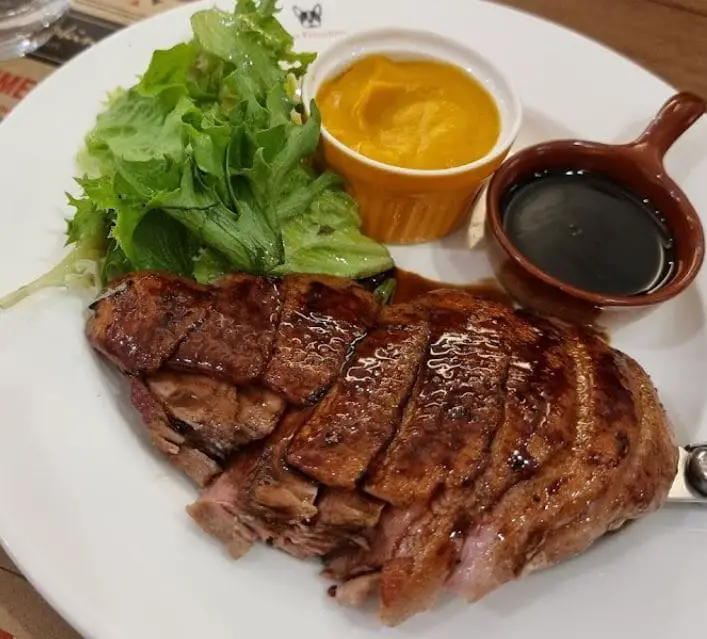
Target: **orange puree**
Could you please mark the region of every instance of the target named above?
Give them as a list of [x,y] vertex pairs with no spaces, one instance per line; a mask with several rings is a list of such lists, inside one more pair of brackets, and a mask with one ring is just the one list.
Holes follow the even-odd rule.
[[384,56],[376,55],[361,59],[340,75],[322,85],[316,97],[324,125],[333,136],[350,148],[372,159],[395,166],[416,169],[444,169],[458,166],[480,159],[494,147],[500,131],[500,116],[494,100],[480,83],[460,68],[451,64],[430,60],[394,61]]

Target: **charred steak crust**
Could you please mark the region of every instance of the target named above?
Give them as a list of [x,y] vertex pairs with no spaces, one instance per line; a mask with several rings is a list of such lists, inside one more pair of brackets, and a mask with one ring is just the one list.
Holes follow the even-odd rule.
[[335,380],[350,351],[353,344],[364,336],[368,328],[375,322],[379,307],[372,294],[353,282],[330,277],[293,275],[284,279],[284,299],[280,321],[274,343],[273,352],[264,377],[265,384],[282,395],[292,404],[300,406],[313,404],[319,401]]
[[199,373],[218,377],[230,383],[238,385],[253,383],[261,377],[267,365],[281,310],[280,283],[275,280],[247,275],[234,275],[219,281],[212,289],[211,302],[202,323],[189,333],[166,365],[176,370]]
[[180,469],[199,486],[204,486],[223,470],[220,464],[200,449],[204,440],[189,427],[182,427],[173,423],[162,404],[145,384],[138,379],[131,379],[131,401],[133,405],[139,412],[147,427],[152,444],[165,455],[170,462]]
[[378,325],[356,347],[354,353],[331,390],[317,407],[313,415],[295,436],[289,447],[288,462],[313,478],[329,486],[353,489],[373,459],[389,442],[399,423],[404,405],[409,396],[428,343],[428,325],[425,312],[410,306],[401,305],[384,310]]
[[125,373],[137,375],[157,371],[177,348],[188,333],[200,324],[204,317],[209,294],[206,289],[181,278],[152,273],[128,274],[113,283],[92,306],[94,313],[87,323],[87,335],[92,345]]
[[380,461],[372,468],[364,489],[369,493],[392,504],[403,505],[418,501],[427,501],[438,488],[445,485],[458,485],[470,482],[478,471],[477,467],[502,415],[502,391],[510,360],[510,342],[507,327],[515,319],[511,308],[492,302],[484,301],[456,291],[445,291],[425,297],[425,303],[429,308],[429,346],[426,358],[421,367],[416,386],[399,429]]
[[329,591],[343,605],[357,605],[373,593],[379,596],[381,621],[392,626],[433,605],[443,588],[474,602],[506,582],[584,551],[602,535],[661,506],[677,471],[677,451],[669,422],[648,376],[637,363],[585,329],[544,319],[457,291],[436,291],[408,304],[379,309],[372,295],[351,281],[319,276],[290,276],[278,282],[251,276],[232,276],[215,287],[201,287],[176,277],[148,273],[127,275],[97,300],[86,330],[92,345],[131,378],[131,399],[143,417],[154,445],[205,490],[188,511],[199,526],[222,541],[234,557],[242,556],[254,541],[263,541],[298,557],[323,556],[326,576],[340,583]]

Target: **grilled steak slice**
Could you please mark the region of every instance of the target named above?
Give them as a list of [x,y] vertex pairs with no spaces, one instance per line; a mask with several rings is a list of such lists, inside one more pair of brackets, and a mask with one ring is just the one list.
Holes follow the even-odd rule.
[[430,346],[410,402],[406,409],[402,424],[380,463],[373,470],[364,488],[371,494],[392,504],[401,505],[429,499],[438,486],[467,484],[479,470],[478,466],[502,417],[503,388],[510,360],[507,338],[515,319],[511,310],[503,305],[474,298],[466,294],[453,291],[443,291],[427,296],[426,302],[430,307]]
[[603,534],[620,526],[627,520],[654,510],[664,501],[676,472],[677,454],[669,425],[648,376],[629,358],[614,351],[598,339],[586,339],[584,356],[590,361],[589,374],[580,383],[576,435],[567,453],[548,465],[531,480],[515,486],[473,527],[465,541],[461,559],[449,583],[450,590],[474,601],[508,581],[539,568],[553,564],[583,551]]
[[257,386],[247,386],[239,388],[239,406],[238,421],[241,427],[248,435],[248,439],[254,441],[262,439],[271,433],[275,428],[286,407],[284,400],[278,395],[267,389]]
[[382,314],[379,326],[367,335],[357,346],[353,356],[344,369],[337,382],[293,440],[289,448],[288,461],[308,475],[327,485],[352,489],[377,453],[388,443],[399,423],[403,406],[411,390],[428,341],[428,328],[425,313],[415,307],[400,305],[389,308]]
[[199,375],[162,371],[147,377],[146,382],[153,394],[160,399],[169,414],[174,428],[179,431],[189,431],[193,440],[199,442],[199,448],[217,461],[224,462],[236,448],[256,439],[261,439],[271,433],[284,406],[279,398],[268,399],[272,393],[259,389],[245,389],[240,392],[234,387],[219,380]]
[[294,555],[303,558],[323,555],[340,546],[364,546],[369,542],[366,534],[373,531],[384,505],[356,492],[331,489],[320,490],[316,484],[284,465],[284,449],[292,436],[307,417],[309,411],[292,411],[285,416],[273,435],[265,441],[239,455],[233,465],[214,482],[188,510],[193,519],[205,530],[225,543],[233,556],[240,557],[255,540],[265,541]]
[[179,432],[174,426],[161,403],[144,383],[134,378],[131,383],[131,401],[140,413],[147,427],[153,445],[159,450],[177,467],[184,471],[187,476],[200,486],[204,486],[214,477],[220,473],[222,469],[219,464],[200,449],[201,439],[196,437],[192,429],[184,428]]
[[287,528],[309,521],[318,512],[315,505],[318,489],[317,485],[284,466],[284,449],[307,415],[307,411],[291,411],[284,417],[271,437],[238,456],[234,464],[213,483],[188,510],[193,519],[205,530],[223,541],[234,556],[240,556],[253,540],[259,539],[277,546],[287,545],[287,539],[283,537]]
[[344,363],[352,344],[362,337],[375,320],[378,308],[375,298],[365,289],[351,281],[321,276],[305,276],[295,275],[284,278],[284,299],[280,322],[275,339],[272,357],[267,368],[264,380],[269,387],[282,395],[291,403],[297,405],[308,405],[318,402],[334,381]]
[[207,290],[180,278],[154,273],[141,273],[128,275],[112,284],[92,306],[95,313],[87,325],[87,335],[91,344],[124,372],[132,374],[142,374],[156,371],[171,355],[188,333],[201,323],[206,311],[205,304],[208,299]]
[[212,299],[203,322],[188,335],[168,362],[168,366],[173,369],[215,376],[237,385],[252,383],[262,375],[268,362],[280,312],[279,282],[271,279],[247,275],[233,275],[219,282],[212,288]]
[[381,584],[381,616],[387,622],[393,624],[433,604],[459,556],[460,546],[471,521],[497,501],[508,488],[531,477],[545,464],[566,449],[574,438],[576,415],[577,389],[580,377],[570,352],[576,352],[580,342],[575,330],[557,328],[546,322],[527,323],[517,318],[514,337],[524,336],[522,340],[508,336],[513,352],[505,384],[503,418],[488,452],[484,457],[483,468],[475,482],[470,486],[447,489],[434,500],[425,514],[416,520],[384,563]]

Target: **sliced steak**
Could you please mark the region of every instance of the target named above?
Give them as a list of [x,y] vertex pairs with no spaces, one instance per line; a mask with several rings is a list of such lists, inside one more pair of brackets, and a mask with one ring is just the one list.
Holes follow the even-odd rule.
[[87,323],[87,335],[91,344],[124,372],[137,375],[156,371],[169,358],[189,332],[199,325],[204,317],[209,296],[207,290],[181,278],[148,272],[128,275],[114,282],[92,306],[94,313]]
[[485,509],[492,504],[511,486],[534,475],[539,469],[568,446],[574,439],[577,406],[578,370],[575,362],[581,343],[581,333],[574,329],[557,325],[535,317],[520,315],[529,325],[525,340],[518,340],[514,345],[505,387],[504,418],[491,447],[485,470],[475,486],[474,500],[479,508]]
[[258,389],[250,389],[240,392],[234,387],[219,380],[200,375],[162,371],[147,377],[146,382],[149,388],[163,404],[170,417],[174,428],[179,432],[188,432],[191,439],[204,452],[219,462],[225,462],[235,449],[251,441],[265,437],[273,430],[284,407],[279,398],[269,399],[271,393]]
[[148,429],[151,441],[155,447],[167,457],[174,465],[182,470],[196,483],[201,486],[205,485],[222,470],[220,464],[198,448],[201,440],[192,437],[193,433],[189,428],[181,432],[174,427],[162,404],[145,384],[135,378],[131,383],[131,400],[133,404],[140,413]]
[[286,403],[280,396],[265,388],[258,386],[247,386],[239,388],[239,406],[238,421],[241,427],[248,435],[249,440],[258,441],[270,434],[276,426],[286,407]]
[[362,337],[376,319],[378,305],[373,295],[352,281],[320,276],[287,276],[284,281],[284,299],[281,317],[274,343],[273,353],[264,377],[265,384],[295,405],[309,405],[319,401],[335,380],[353,344]]
[[522,318],[513,320],[513,335],[506,335],[506,339],[513,352],[505,384],[503,419],[482,464],[478,478],[472,485],[446,489],[401,532],[397,531],[398,540],[378,560],[378,567],[383,566],[381,581],[381,617],[391,625],[432,605],[457,560],[466,529],[475,516],[491,505],[511,486],[532,476],[544,464],[569,445],[574,436],[576,392],[576,372],[568,344],[578,341],[577,333],[537,320],[527,322]]
[[479,471],[479,466],[502,416],[503,406],[503,390],[510,359],[510,347],[506,340],[513,317],[512,311],[503,305],[477,299],[456,291],[443,291],[427,295],[426,302],[430,308],[430,341],[428,353],[400,427],[382,459],[372,470],[365,487],[369,493],[392,504],[402,505],[418,501],[427,501],[439,486],[458,486],[469,482]]
[[172,369],[198,373],[217,377],[238,385],[251,383],[261,377],[268,362],[280,312],[280,299],[279,282],[268,278],[245,275],[234,275],[218,282],[212,289],[212,299],[203,322],[192,331],[181,344],[167,364]]
[[[188,510],[200,526],[226,543],[232,555],[241,556],[254,541],[264,541],[299,557],[324,556],[325,575],[339,582],[330,592],[339,602],[353,605],[378,592],[381,619],[391,626],[432,605],[443,587],[474,601],[508,581],[584,551],[601,535],[657,508],[664,501],[677,470],[677,452],[668,421],[647,374],[631,358],[616,351],[589,330],[544,320],[458,291],[434,291],[410,305],[388,307],[379,319],[374,298],[354,283],[329,277],[291,276],[280,285],[282,301],[279,323],[274,310],[266,327],[253,308],[269,281],[237,276],[217,291],[156,274],[127,276],[98,300],[87,331],[93,345],[133,378],[131,397],[146,422],[153,444],[206,490]],[[244,296],[244,308],[214,312],[214,300],[226,290],[231,308]],[[197,357],[174,355],[198,333]]]
[[299,553],[289,546],[288,529],[307,522],[315,516],[317,511],[315,504],[318,488],[315,483],[288,469],[284,463],[284,449],[293,435],[307,416],[308,411],[290,411],[283,418],[274,433],[267,439],[238,455],[235,461],[200,497],[188,510],[193,519],[207,532],[217,537],[226,544],[233,556],[240,556],[254,540],[261,540],[280,547],[287,546],[289,551],[299,556],[309,556],[306,548]]
[[308,415],[308,411],[294,411],[287,414],[271,437],[239,455],[234,464],[216,480],[188,510],[197,523],[226,544],[233,556],[240,556],[254,540],[261,540],[300,558],[321,556],[341,546],[366,546],[382,510],[382,504],[356,492],[331,489],[320,490],[316,484],[284,464],[284,449],[294,433]]
[[486,466],[472,486],[445,490],[432,504],[429,512],[417,522],[396,548],[393,559],[384,565],[381,582],[381,616],[388,624],[396,624],[409,616],[432,606],[459,557],[462,543],[471,522],[495,502],[508,488],[533,476],[544,463],[552,459],[572,442],[575,427],[576,379],[569,355],[563,347],[566,342],[557,332],[550,333],[537,329],[529,332],[525,344],[515,346],[505,386],[504,416],[485,462]]
[[600,340],[587,335],[584,344],[584,368],[587,372],[579,380],[576,436],[566,453],[547,465],[533,479],[514,486],[471,530],[465,541],[461,559],[449,583],[450,590],[474,601],[510,580],[583,551],[604,533],[621,525],[625,521],[655,509],[665,498],[676,471],[677,459],[670,429],[648,377],[632,360],[612,350]]
[[389,308],[382,314],[380,324],[360,342],[337,382],[317,408],[312,417],[300,430],[289,446],[288,461],[308,475],[327,485],[353,489],[375,456],[390,440],[400,421],[403,406],[409,395],[428,342],[428,329],[425,312],[412,306],[400,305]]

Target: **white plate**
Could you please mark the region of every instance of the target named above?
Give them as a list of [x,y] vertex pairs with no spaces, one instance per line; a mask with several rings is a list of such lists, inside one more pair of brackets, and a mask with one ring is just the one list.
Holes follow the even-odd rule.
[[[149,448],[138,422],[102,365],[92,356],[83,336],[83,300],[59,291],[41,294],[0,317],[0,533],[8,550],[53,605],[86,636],[106,638],[285,637],[317,639],[380,637],[562,637],[635,636],[647,639],[677,636],[702,624],[707,568],[707,510],[666,508],[562,566],[507,586],[473,607],[455,600],[394,630],[380,629],[373,614],[345,611],[328,600],[316,567],[261,547],[237,563],[228,560],[221,548],[192,525],[183,510],[196,491]],[[526,105],[526,122],[521,143],[568,135],[614,141],[630,139],[672,93],[668,86],[619,56],[575,34],[517,12],[475,0],[323,0],[322,26],[304,29],[287,1],[282,18],[306,47],[320,48],[340,33],[375,26],[404,26],[430,29],[472,44],[501,67],[516,85]],[[52,265],[61,254],[66,207],[63,192],[72,188],[74,158],[107,90],[131,82],[145,67],[153,48],[169,46],[189,35],[188,17],[199,5],[173,11],[120,33],[83,54],[36,89],[0,127],[0,291],[8,291]],[[690,290],[643,321],[615,332],[615,345],[636,357],[653,376],[682,441],[706,438],[707,338],[705,327],[706,270]],[[489,274],[483,255],[466,250],[462,234],[441,244],[395,251],[399,264],[445,280],[469,280]],[[678,143],[668,158],[669,169],[699,209],[707,211],[707,122],[701,122]],[[295,0],[309,10],[316,0]]]

